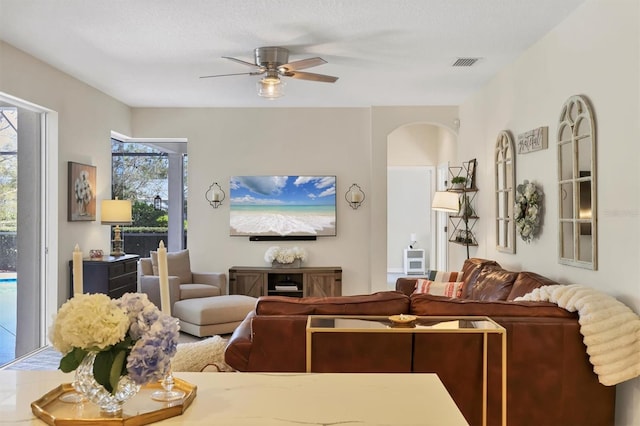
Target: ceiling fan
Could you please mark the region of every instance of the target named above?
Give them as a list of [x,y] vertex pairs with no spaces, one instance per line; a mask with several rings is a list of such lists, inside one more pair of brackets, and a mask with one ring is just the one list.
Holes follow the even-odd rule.
[[280,79],[280,76],[312,81],[333,83],[338,80],[338,77],[321,74],[298,71],[327,63],[323,58],[316,57],[290,62],[289,61],[289,50],[283,47],[268,46],[254,49],[255,63],[251,63],[246,61],[231,57],[222,57],[255,69],[251,72],[201,76],[201,78],[223,77],[237,75],[265,75],[258,83],[258,93],[260,96],[272,99],[283,95],[283,84]]

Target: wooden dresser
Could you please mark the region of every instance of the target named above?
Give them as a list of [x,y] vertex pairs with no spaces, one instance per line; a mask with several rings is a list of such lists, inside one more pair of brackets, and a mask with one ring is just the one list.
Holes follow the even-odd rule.
[[[83,285],[84,293],[103,293],[108,295],[112,298],[118,298],[128,292],[137,292],[137,264],[139,257],[138,255],[124,255],[119,257],[105,256],[100,259],[93,259],[87,258],[83,259]],[[69,261],[70,272],[71,293],[73,293],[73,284],[72,261]]]

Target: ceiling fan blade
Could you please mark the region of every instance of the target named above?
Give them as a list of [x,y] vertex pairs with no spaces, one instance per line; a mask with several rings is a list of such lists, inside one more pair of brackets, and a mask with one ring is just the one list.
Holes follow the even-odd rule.
[[318,57],[314,58],[302,59],[298,61],[289,62],[288,64],[281,65],[277,68],[285,68],[290,71],[302,70],[306,68],[316,67],[319,65],[325,64],[328,62],[323,59]]
[[222,77],[240,75],[259,75],[264,73],[264,71],[255,71],[257,72],[239,73],[223,74],[215,75],[201,76],[198,78],[205,78]]
[[231,57],[223,56],[222,58],[230,60],[241,64],[253,67],[260,67],[254,63],[251,63],[246,61]]
[[283,73],[285,76],[294,78],[319,82],[325,82],[332,83],[338,80],[338,77],[320,74],[304,72],[294,71]]

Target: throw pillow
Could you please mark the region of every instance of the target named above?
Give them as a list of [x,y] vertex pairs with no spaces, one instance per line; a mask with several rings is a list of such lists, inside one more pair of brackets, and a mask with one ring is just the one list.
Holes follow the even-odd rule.
[[437,282],[425,279],[417,279],[416,283],[416,287],[413,294],[428,294],[442,296],[446,296],[452,298],[457,298],[461,296],[463,284],[462,282]]
[[451,272],[447,271],[437,271],[435,277],[432,281],[445,282],[461,282],[463,279],[463,273],[455,271]]

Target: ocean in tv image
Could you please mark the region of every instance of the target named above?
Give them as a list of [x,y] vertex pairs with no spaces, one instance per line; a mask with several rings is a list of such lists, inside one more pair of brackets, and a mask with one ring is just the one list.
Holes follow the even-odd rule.
[[336,176],[235,176],[230,178],[230,236],[262,236],[266,235],[283,236],[302,236],[306,235],[323,236],[336,236]]

